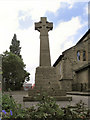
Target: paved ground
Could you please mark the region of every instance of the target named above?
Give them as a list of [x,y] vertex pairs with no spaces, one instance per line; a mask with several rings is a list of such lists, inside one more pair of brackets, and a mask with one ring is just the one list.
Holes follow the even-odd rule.
[[[66,95],[68,96],[72,96],[72,101],[71,102],[65,101],[58,101],[57,104],[59,104],[62,108],[62,106],[71,105],[69,104],[73,105],[77,103],[81,100],[86,104],[86,106],[90,108],[90,103],[89,105],[90,101],[90,96],[86,96],[72,95]],[[23,104],[21,105],[24,107],[29,107],[37,104],[39,102],[25,102],[24,104],[23,100],[23,96],[27,95],[29,93],[26,91],[14,91],[12,92],[11,93],[11,94],[17,103]]]

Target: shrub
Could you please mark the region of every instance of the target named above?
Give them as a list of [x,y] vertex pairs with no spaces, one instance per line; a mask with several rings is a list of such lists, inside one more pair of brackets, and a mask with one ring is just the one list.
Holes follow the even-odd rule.
[[67,105],[69,106],[62,108],[59,107],[59,105],[57,105],[55,100],[51,97],[47,95],[43,95],[41,96],[41,100],[37,105],[37,109],[32,112],[31,111],[31,116],[32,120],[89,120],[90,118],[90,110],[89,112],[88,108],[86,108],[84,103],[81,101],[74,106]]
[[59,109],[59,105],[57,105],[55,100],[51,97],[47,95],[44,94],[43,96],[38,96],[41,97],[41,101],[37,104],[37,109],[33,109],[35,110],[31,113],[31,116],[32,120],[62,120],[62,119],[64,112],[60,107]]
[[[11,96],[7,94],[3,94],[2,97],[2,110],[5,110],[6,111],[6,115],[4,112],[2,115],[3,118],[24,118],[24,114],[25,116],[24,112],[25,114],[25,110],[21,108],[21,104],[16,104],[15,100],[14,100],[12,96],[11,98]],[[12,115],[10,115],[10,111],[12,111]]]
[[[10,97],[10,95],[3,94],[2,97],[2,109],[5,110],[6,114],[3,112],[3,119],[1,120],[5,120],[7,118],[9,120],[29,120],[27,119],[32,120],[89,120],[90,118],[90,110],[84,106],[86,105],[81,101],[74,106],[67,105],[69,106],[61,108],[60,107],[56,102],[54,99],[54,98],[44,94],[42,96],[40,95],[38,96],[41,100],[35,107],[33,106],[29,108],[22,108],[21,104],[16,104],[16,103],[12,97]],[[12,116],[11,114],[10,110],[11,112],[12,110]]]
[[68,106],[65,108],[61,108],[64,109],[64,119],[66,120],[70,119],[68,120],[87,120],[89,117],[89,112],[88,108],[86,108],[84,103],[81,101],[74,106]]

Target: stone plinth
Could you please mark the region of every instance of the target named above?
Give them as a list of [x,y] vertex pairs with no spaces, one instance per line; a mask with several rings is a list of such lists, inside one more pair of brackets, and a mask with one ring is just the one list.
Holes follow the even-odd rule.
[[30,89],[28,92],[28,96],[24,97],[23,100],[26,101],[37,101],[39,100],[38,95],[39,94],[43,95],[41,94],[46,93],[48,95],[54,97],[57,101],[61,100],[59,101],[64,101],[71,100],[71,97],[66,97],[66,92],[65,90],[61,90],[58,83],[55,69],[53,68],[55,67],[50,67],[46,66],[44,67],[40,67],[36,68],[35,81],[35,87],[34,89]]

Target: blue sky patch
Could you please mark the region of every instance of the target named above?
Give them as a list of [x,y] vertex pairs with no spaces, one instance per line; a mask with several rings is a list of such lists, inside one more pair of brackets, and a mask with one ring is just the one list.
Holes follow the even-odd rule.
[[19,22],[18,20],[19,24],[19,28],[22,29],[28,29],[33,23],[31,16],[27,15],[27,12],[21,11],[20,11],[18,16],[19,18]]
[[[47,17],[50,21],[53,21],[55,28],[60,22],[64,21],[64,22],[68,21],[72,19],[72,17],[77,17],[77,16],[81,17],[82,22],[81,20],[82,24],[83,22],[88,20],[88,15],[84,13],[86,12],[85,9],[86,5],[88,5],[88,3],[86,2],[76,2],[71,9],[70,7],[69,9],[69,5],[67,3],[63,3],[62,5],[63,6],[59,8],[56,12],[57,13],[55,13],[48,11],[45,13],[45,17],[46,15]],[[64,4],[66,5],[63,5]]]

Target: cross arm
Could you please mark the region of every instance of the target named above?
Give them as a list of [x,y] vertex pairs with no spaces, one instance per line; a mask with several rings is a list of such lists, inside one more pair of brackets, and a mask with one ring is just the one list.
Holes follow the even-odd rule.
[[47,23],[47,27],[45,28],[49,28],[51,31],[53,28],[53,23],[52,22],[48,23],[50,22],[45,22]]
[[35,23],[35,30],[38,30],[40,33],[40,28],[41,28],[40,24],[42,23],[39,22],[37,23]]

